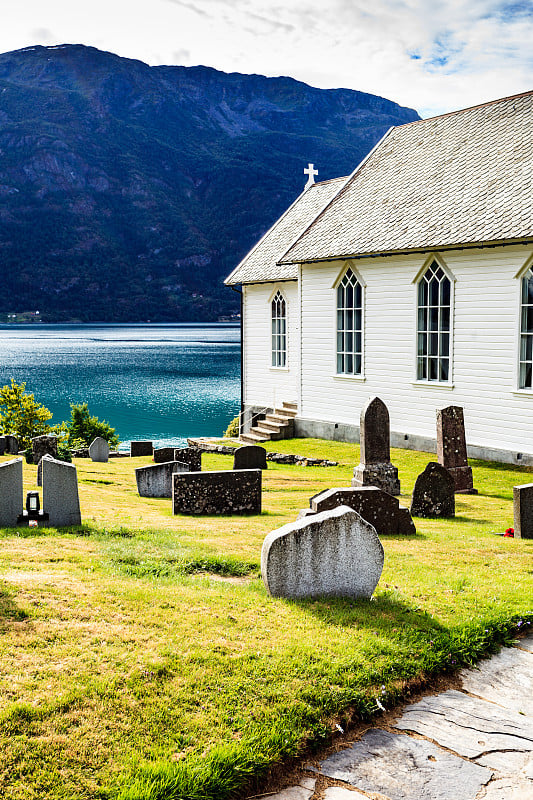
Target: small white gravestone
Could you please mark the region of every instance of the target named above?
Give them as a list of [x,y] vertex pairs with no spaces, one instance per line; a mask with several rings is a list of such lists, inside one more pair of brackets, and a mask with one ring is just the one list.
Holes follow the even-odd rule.
[[89,455],[92,461],[106,463],[109,459],[109,445],[107,441],[101,437],[96,437],[89,447]]
[[269,593],[275,597],[300,598],[322,596],[356,597],[371,598],[383,570],[384,550],[375,529],[356,512],[346,506],[340,506],[334,509],[322,512],[286,525],[268,534],[264,541],[261,556],[261,568],[263,580]]
[[17,524],[17,520],[23,509],[23,461],[21,458],[4,462],[0,464],[0,527],[15,527]]
[[72,464],[49,458],[42,458],[43,510],[49,514],[49,526],[57,527],[76,525],[81,524],[81,516],[79,500],[77,474],[76,467]]

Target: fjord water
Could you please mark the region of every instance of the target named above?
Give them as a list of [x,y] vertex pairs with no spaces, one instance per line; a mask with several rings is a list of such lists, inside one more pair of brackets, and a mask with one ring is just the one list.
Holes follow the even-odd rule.
[[57,325],[36,324],[0,326],[0,387],[14,378],[17,383],[26,382],[26,390],[53,412],[52,424],[70,418],[70,403],[87,402],[91,414],[105,420],[115,427],[123,445],[133,439],[149,439],[160,445],[171,443],[183,444],[189,436],[220,436],[240,408],[240,334],[238,326],[226,324],[95,325]]

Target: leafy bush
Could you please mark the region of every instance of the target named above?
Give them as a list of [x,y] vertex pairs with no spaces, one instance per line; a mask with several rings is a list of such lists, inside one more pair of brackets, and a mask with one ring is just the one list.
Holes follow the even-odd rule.
[[223,435],[226,438],[238,438],[240,433],[239,426],[239,416],[237,416],[231,420],[228,426]]
[[35,400],[34,394],[25,392],[26,383],[17,384],[12,378],[11,383],[0,388],[0,431],[5,434],[13,434],[17,436],[21,449],[30,447],[32,437],[52,433],[52,428],[47,423],[53,416],[49,410]]
[[71,404],[71,420],[67,422],[68,438],[68,442],[70,447],[77,445],[81,442],[83,446],[89,446],[96,437],[100,437],[104,439],[109,443],[110,447],[117,447],[119,440],[115,428],[111,427],[106,421],[99,420],[97,416],[90,416],[87,402],[80,404]]

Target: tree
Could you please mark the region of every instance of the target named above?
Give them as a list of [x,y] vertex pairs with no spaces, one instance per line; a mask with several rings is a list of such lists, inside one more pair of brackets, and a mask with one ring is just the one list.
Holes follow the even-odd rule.
[[26,383],[17,384],[12,378],[11,383],[0,388],[0,430],[5,434],[16,434],[20,448],[27,448],[31,446],[31,438],[52,432],[52,428],[46,422],[54,416],[49,410],[35,400],[34,394],[25,392]]
[[68,432],[68,440],[69,446],[75,447],[81,443],[86,446],[90,445],[93,440],[97,437],[101,437],[107,441],[111,447],[117,447],[119,440],[115,428],[111,427],[107,422],[99,420],[97,416],[90,416],[87,402],[80,404],[71,404],[71,419],[66,425]]

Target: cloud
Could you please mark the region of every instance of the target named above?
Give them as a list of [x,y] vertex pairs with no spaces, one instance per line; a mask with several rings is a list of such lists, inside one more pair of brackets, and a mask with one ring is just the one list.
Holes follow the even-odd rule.
[[47,28],[43,27],[39,27],[32,30],[30,36],[32,43],[47,45],[55,44],[58,40],[54,33]]
[[179,65],[186,65],[191,63],[191,54],[190,50],[183,48],[173,52],[173,63]]

